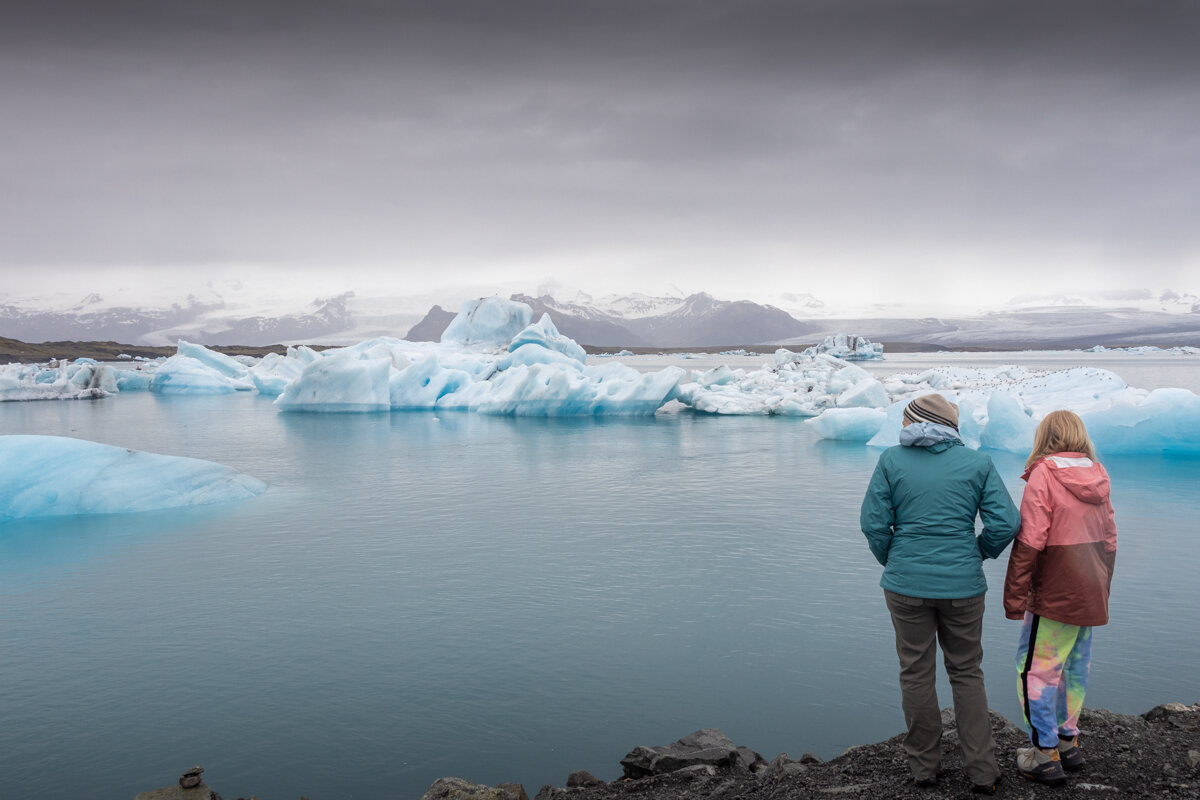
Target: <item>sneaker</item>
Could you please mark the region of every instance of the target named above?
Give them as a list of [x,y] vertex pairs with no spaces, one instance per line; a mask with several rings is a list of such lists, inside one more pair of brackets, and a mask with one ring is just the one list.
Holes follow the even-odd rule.
[[1057,748],[1061,763],[1062,769],[1069,771],[1077,771],[1082,769],[1086,763],[1078,744],[1078,735],[1069,739],[1060,738]]
[[1057,747],[1046,750],[1031,747],[1018,749],[1016,758],[1019,774],[1023,777],[1051,786],[1060,786],[1067,780],[1062,768]]
[[972,784],[972,792],[976,794],[985,794],[990,795],[996,793],[1002,776],[998,775],[991,783],[983,784]]

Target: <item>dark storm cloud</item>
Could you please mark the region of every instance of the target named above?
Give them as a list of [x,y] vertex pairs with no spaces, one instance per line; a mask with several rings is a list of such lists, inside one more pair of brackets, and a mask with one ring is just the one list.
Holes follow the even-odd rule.
[[1194,226],[1200,153],[1200,4],[1164,2],[617,2],[492,2],[41,3],[6,9],[0,19],[0,189],[0,265],[249,262],[330,265],[361,262],[407,264],[584,251],[609,244],[668,250],[678,244],[735,249],[761,241],[802,250],[812,240],[896,248],[1019,241],[1029,249],[1082,240],[1101,253],[1152,255],[1166,263],[1198,250]]

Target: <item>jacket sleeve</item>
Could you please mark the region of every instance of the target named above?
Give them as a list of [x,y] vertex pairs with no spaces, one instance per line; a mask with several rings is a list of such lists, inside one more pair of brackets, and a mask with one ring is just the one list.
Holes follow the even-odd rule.
[[979,512],[983,525],[983,532],[978,538],[978,547],[983,558],[997,558],[1012,541],[1021,523],[1021,517],[994,465],[989,463],[989,467],[982,492]]
[[1046,467],[1039,468],[1035,467],[1028,479],[1021,501],[1020,526],[1010,556],[1006,574],[1003,600],[1006,617],[1010,619],[1021,619],[1025,611],[1032,585],[1032,580],[1039,558],[1047,542],[1051,518],[1050,499],[1047,483]]
[[1011,619],[1022,619],[1028,602],[1033,575],[1040,555],[1039,551],[1033,549],[1018,538],[1014,544],[1010,553],[1004,585],[1003,602],[1006,618]]
[[880,564],[886,566],[893,534],[895,518],[890,486],[882,457],[876,466],[862,503],[860,514],[860,527],[866,538],[871,552]]

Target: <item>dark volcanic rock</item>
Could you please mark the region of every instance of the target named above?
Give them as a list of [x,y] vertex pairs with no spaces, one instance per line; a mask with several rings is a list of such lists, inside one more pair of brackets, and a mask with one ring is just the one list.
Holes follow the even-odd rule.
[[438,779],[426,792],[420,800],[530,800],[521,784],[504,783],[494,787],[471,783],[459,778],[450,777]]
[[572,773],[567,777],[566,786],[572,788],[584,786],[594,786],[599,785],[604,782],[586,770],[581,770]]
[[200,785],[202,778],[201,776],[205,769],[200,766],[195,766],[182,774],[179,780],[179,785],[183,788],[193,788]]
[[[918,788],[913,784],[902,745],[902,734],[876,744],[854,747],[825,763],[810,756],[797,762],[783,755],[759,772],[742,772],[710,765],[593,786],[564,789],[544,787],[537,797],[541,800],[775,800],[803,800],[844,797],[874,800],[947,800],[974,796],[962,765],[953,713],[944,714],[943,767],[936,787]],[[1140,717],[1086,709],[1081,716],[1080,745],[1088,762],[1082,772],[1070,773],[1067,785],[1051,789],[1020,778],[1015,767],[1015,750],[1029,745],[1025,731],[992,711],[992,727],[1003,777],[995,797],[1011,800],[1094,800],[1101,797],[1200,798],[1200,705],[1166,704]]]
[[747,748],[735,746],[725,733],[716,728],[697,731],[669,745],[653,747],[638,746],[620,761],[626,778],[637,778],[664,774],[699,765],[707,765],[719,770],[748,772],[766,767],[766,762],[762,756]]

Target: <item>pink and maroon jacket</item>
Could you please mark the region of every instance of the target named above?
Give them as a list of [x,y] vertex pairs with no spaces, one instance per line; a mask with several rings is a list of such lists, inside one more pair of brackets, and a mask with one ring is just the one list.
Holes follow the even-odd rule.
[[1022,477],[1027,483],[1021,503],[1021,525],[1009,558],[1004,593],[1005,614],[1010,619],[1021,619],[1026,610],[1036,615],[1067,624],[1082,626],[1106,625],[1108,618],[1108,601],[1118,539],[1110,496],[1110,480],[1103,466],[1079,453],[1061,452],[1036,461]]

